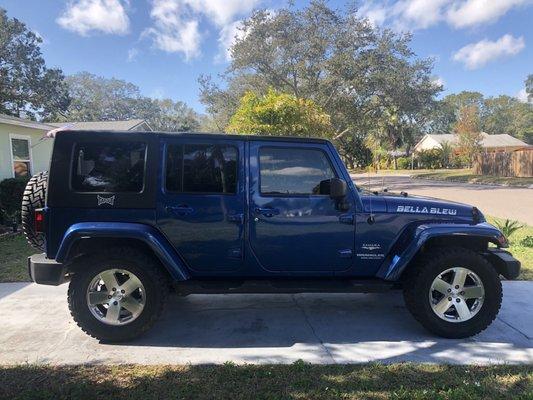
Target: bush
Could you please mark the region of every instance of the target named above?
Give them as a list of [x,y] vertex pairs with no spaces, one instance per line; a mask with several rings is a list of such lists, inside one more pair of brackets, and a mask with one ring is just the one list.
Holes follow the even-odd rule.
[[524,247],[533,248],[533,236],[529,235],[525,237],[520,241],[520,245]]
[[505,220],[500,222],[501,221],[495,221],[495,224],[498,228],[504,235],[505,237],[509,239],[512,234],[513,234],[517,231],[523,228],[525,226],[521,225],[518,221],[512,221],[508,219]]
[[27,178],[9,178],[0,182],[0,205],[1,217],[3,224],[11,223],[15,219],[20,222],[20,213],[23,193],[28,180]]
[[441,167],[441,161],[442,157],[439,149],[430,149],[428,150],[424,150],[420,151],[417,155],[418,162],[418,166],[421,168],[433,169],[437,169]]
[[408,157],[400,157],[397,159],[397,163],[398,169],[410,169],[411,167],[411,159]]

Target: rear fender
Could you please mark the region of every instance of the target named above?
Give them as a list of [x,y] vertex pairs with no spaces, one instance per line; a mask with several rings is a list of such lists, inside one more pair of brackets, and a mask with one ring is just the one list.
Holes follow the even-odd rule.
[[174,280],[183,281],[191,278],[184,263],[165,237],[156,229],[148,225],[133,223],[102,222],[100,223],[88,222],[73,224],[66,232],[59,247],[56,257],[56,261],[62,263],[68,261],[71,255],[70,253],[75,243],[82,239],[94,238],[129,239],[139,240],[143,242],[153,251],[155,255],[166,269]]
[[376,277],[390,281],[397,281],[401,276],[404,271],[420,250],[429,240],[442,237],[443,238],[473,238],[482,239],[496,244],[500,247],[507,247],[507,243],[502,233],[495,227],[487,223],[482,223],[474,225],[464,224],[444,223],[446,224],[423,224],[408,232],[411,237],[407,241],[407,245],[398,247],[394,245],[392,253],[385,260],[378,271]]

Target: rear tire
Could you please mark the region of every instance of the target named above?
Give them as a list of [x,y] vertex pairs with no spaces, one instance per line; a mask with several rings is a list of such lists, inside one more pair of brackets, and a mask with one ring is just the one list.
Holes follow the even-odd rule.
[[[502,286],[498,274],[491,264],[482,256],[471,250],[463,248],[442,248],[433,250],[419,261],[408,274],[404,283],[404,298],[407,307],[417,321],[430,331],[445,338],[465,338],[478,334],[489,326],[496,317],[501,306],[502,298]],[[467,282],[464,286],[457,289],[453,282],[456,271],[460,271],[467,276]],[[472,289],[476,289],[476,298],[466,298],[460,293],[473,293]],[[439,290],[434,289],[439,283],[443,289]],[[471,283],[477,280],[477,284]]]
[[34,175],[28,182],[23,194],[21,216],[23,231],[28,242],[32,246],[44,252],[45,242],[45,238],[43,233],[36,232],[34,228],[34,210],[45,207],[48,173],[45,171]]
[[[168,281],[155,260],[147,255],[132,248],[122,247],[112,249],[96,256],[84,256],[71,267],[74,271],[68,290],[68,302],[71,315],[80,328],[90,336],[105,342],[117,342],[128,341],[141,335],[151,328],[163,310],[168,294]],[[135,278],[139,288],[129,296],[127,291],[123,299],[118,298],[118,308],[116,321],[111,321],[106,318],[110,312],[112,302],[116,304],[114,295],[127,286],[126,281]],[[109,271],[119,271],[112,274],[117,281],[117,287],[107,287],[104,280],[99,278],[105,273],[109,275]],[[103,298],[102,303],[96,302],[96,307],[91,303],[90,296],[95,293]],[[137,316],[129,312],[132,308],[126,305],[126,300],[133,301],[138,312]],[[100,291],[94,291],[94,282],[100,280]],[[116,285],[107,283],[108,286]]]

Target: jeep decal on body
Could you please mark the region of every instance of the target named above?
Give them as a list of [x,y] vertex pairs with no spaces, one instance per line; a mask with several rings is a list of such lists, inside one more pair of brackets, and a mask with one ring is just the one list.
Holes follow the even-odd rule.
[[429,214],[440,215],[457,215],[457,209],[446,208],[432,207],[428,207],[422,206],[424,207],[405,205],[398,205],[396,212],[409,213]]

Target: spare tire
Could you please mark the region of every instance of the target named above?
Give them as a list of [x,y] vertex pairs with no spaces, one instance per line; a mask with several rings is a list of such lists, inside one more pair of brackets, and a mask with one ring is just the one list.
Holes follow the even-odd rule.
[[44,171],[35,175],[29,180],[23,193],[21,217],[23,230],[26,238],[30,245],[44,252],[45,242],[44,234],[35,231],[34,222],[35,213],[33,212],[37,209],[45,207],[45,201],[47,185],[48,172]]

